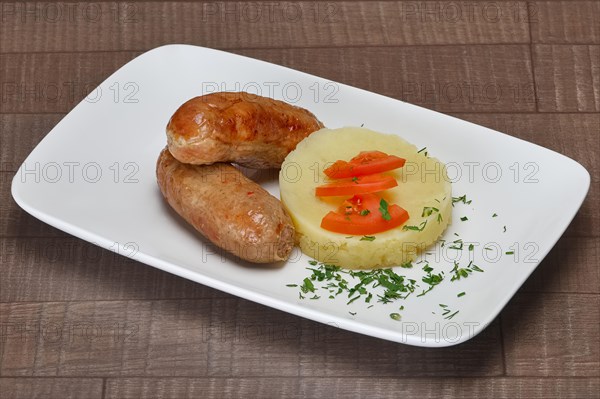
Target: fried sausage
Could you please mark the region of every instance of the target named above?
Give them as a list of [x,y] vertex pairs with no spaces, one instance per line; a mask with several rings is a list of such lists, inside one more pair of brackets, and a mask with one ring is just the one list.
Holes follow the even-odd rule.
[[161,153],[157,162],[157,179],[162,194],[173,209],[203,235],[215,244],[241,258],[256,263],[268,263],[287,259],[293,249],[295,232],[291,219],[285,212],[279,200],[271,195],[256,183],[248,179],[236,168],[229,164],[220,163],[209,165],[193,165],[181,163],[173,157],[166,147]]
[[280,101],[243,92],[219,92],[193,98],[180,106],[168,122],[167,129],[168,148],[176,159],[184,163],[199,164],[209,164],[217,162],[233,162],[243,166],[260,169],[279,168],[287,154],[293,150],[299,142],[313,132],[324,126],[310,111]]

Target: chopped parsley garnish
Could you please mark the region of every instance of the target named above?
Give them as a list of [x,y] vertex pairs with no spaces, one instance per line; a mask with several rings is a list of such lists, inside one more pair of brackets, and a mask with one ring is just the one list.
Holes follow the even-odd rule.
[[476,272],[483,273],[483,269],[482,269],[471,261],[469,263],[466,267],[459,267],[459,264],[454,260],[454,267],[449,272],[454,274],[450,280],[451,281],[459,280],[462,278],[467,278],[472,272]]
[[468,217],[466,216],[464,216],[459,219],[462,221],[467,221],[468,219]]
[[443,277],[441,273],[439,274],[432,274],[430,273],[424,277],[422,277],[422,281],[432,286],[438,285],[442,280],[443,282]]
[[503,226],[503,232],[505,233],[507,230],[506,226]]
[[451,277],[451,282],[458,280],[462,278],[467,278],[472,271],[469,267],[464,268],[460,268],[458,263],[454,260],[454,268],[450,272],[455,274]]
[[468,267],[469,267],[473,270],[479,272],[484,272],[484,270],[480,268],[476,265],[471,262]]
[[290,287],[298,287],[298,285],[296,284],[288,284],[285,286]]
[[352,180],[354,182],[357,184],[358,184],[358,177],[353,177]]
[[427,223],[427,220],[425,220],[418,226],[409,226],[407,225],[403,226],[403,231],[411,230],[416,231],[423,231]]
[[422,277],[423,282],[429,285],[428,289],[424,290],[416,296],[418,297],[422,296],[431,291],[434,287],[442,282],[444,278],[442,273],[437,274],[433,274],[434,269],[427,264],[422,269],[428,274]]
[[377,282],[374,287],[381,285],[385,290],[383,295],[378,295],[379,300],[377,301],[384,303],[389,303],[397,299],[406,299],[415,289],[415,285],[416,281],[409,279],[407,283],[405,277],[397,274],[391,269],[375,269]]
[[504,253],[507,255],[513,255],[514,253],[514,251],[508,251]]
[[353,316],[354,316],[358,313],[354,312],[351,312],[349,311],[348,313]]
[[388,211],[388,204],[383,198],[380,200],[380,204],[379,211],[381,212],[383,219],[387,221],[391,220],[391,216]]
[[368,216],[366,215],[370,214],[370,210],[366,209],[362,209],[364,210],[361,210],[359,214],[361,215],[359,216]]
[[459,313],[459,311],[455,311],[455,312],[445,317],[445,319],[449,319],[448,320],[453,318],[455,315]]
[[360,241],[373,241],[377,238],[374,236],[368,236],[364,235],[366,236],[361,237]]
[[457,297],[461,297],[467,294],[464,292],[462,292],[458,294]]
[[454,317],[455,315],[459,313],[459,311],[454,311],[456,312],[452,313],[452,310],[448,309],[448,306],[444,304],[439,304],[439,305],[443,310],[442,316],[445,316],[444,319],[450,319]]
[[462,239],[458,239],[453,241],[453,245],[448,248],[451,249],[462,250],[463,248],[464,243],[463,243]]
[[472,200],[468,200],[466,194],[459,197],[452,197],[452,201],[453,207],[455,203],[460,203],[467,204],[467,205],[471,204]]
[[315,291],[315,289],[314,285],[311,280],[308,277],[303,280],[303,285],[299,288],[301,288],[302,293],[313,292]]
[[492,216],[492,218],[494,218],[498,216],[495,212]]
[[401,315],[398,313],[391,313],[390,316],[391,319],[398,321],[401,319]]
[[434,207],[424,207],[423,210],[421,217],[426,217],[430,216],[433,212],[439,212],[439,209]]
[[[424,207],[422,213],[421,217],[428,217],[432,215],[433,213],[437,213],[437,222],[440,223],[444,220],[442,216],[440,212],[439,214],[439,209],[435,207]],[[440,201],[436,199],[436,200],[439,204]]]
[[[404,299],[410,295],[415,289],[416,281],[397,274],[391,269],[376,269],[367,271],[361,270],[345,270],[333,265],[319,263],[317,267],[306,268],[312,271],[312,275],[304,279],[303,283],[300,287],[300,299],[304,298],[303,294],[310,292],[314,292],[319,289],[315,285],[314,281],[323,282],[327,284],[319,288],[329,291],[328,297],[332,299],[341,294],[346,294],[348,299],[347,305],[360,298],[364,298],[365,303],[370,303],[374,295],[368,290],[380,287],[384,288],[383,294],[377,295],[378,302],[389,303],[399,299]],[[348,275],[359,280],[353,287],[343,276]]]
[[475,250],[474,249],[474,244],[469,244],[468,250],[471,251]]

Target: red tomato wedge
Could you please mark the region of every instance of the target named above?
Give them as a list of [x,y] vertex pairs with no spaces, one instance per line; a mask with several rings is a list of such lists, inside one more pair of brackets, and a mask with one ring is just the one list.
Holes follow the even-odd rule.
[[405,163],[405,159],[379,151],[363,151],[349,161],[338,160],[332,165],[323,171],[330,178],[345,178],[362,176],[385,172],[402,167]]
[[[353,197],[343,203],[337,212],[329,212],[322,220],[321,227],[326,230],[338,233],[352,235],[366,235],[378,233],[392,229],[401,225],[406,222],[409,218],[408,212],[404,209],[397,205],[390,205],[374,194],[360,194]],[[386,208],[387,212],[382,210]]]
[[398,184],[396,180],[391,176],[382,174],[375,174],[371,175],[345,179],[340,179],[324,185],[316,187],[315,195],[320,197],[331,196],[341,196],[371,193],[383,191],[397,186]]

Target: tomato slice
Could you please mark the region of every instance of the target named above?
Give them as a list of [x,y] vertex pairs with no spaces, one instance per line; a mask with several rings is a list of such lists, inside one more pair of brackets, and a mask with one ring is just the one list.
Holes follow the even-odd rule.
[[324,197],[327,196],[338,196],[351,195],[379,192],[395,187],[399,184],[397,182],[392,176],[381,174],[373,174],[359,177],[337,180],[331,183],[316,187],[316,196]]
[[[404,209],[397,205],[390,205],[386,203],[375,194],[361,194],[353,196],[351,199],[345,201],[337,212],[329,212],[322,220],[321,227],[326,230],[342,234],[357,235],[365,235],[378,233],[395,228],[405,223],[409,218],[408,212]],[[385,219],[381,210],[384,203],[387,204],[387,210],[389,220]]]
[[402,167],[405,163],[405,159],[379,151],[363,151],[349,161],[338,160],[331,166],[325,169],[324,172],[329,178],[345,178],[362,176],[389,171],[395,169]]

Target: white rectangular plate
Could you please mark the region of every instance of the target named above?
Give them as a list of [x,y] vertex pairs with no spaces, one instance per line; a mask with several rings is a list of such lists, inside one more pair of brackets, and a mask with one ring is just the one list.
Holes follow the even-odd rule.
[[[461,120],[386,97],[265,62],[210,49],[185,45],[170,45],[151,50],[123,66],[80,103],[41,141],[16,173],[12,186],[13,199],[27,212],[49,224],[85,240],[160,269],[255,302],[344,329],[411,345],[437,347],[453,345],[471,339],[491,322],[557,241],[580,207],[590,185],[589,173],[577,162],[545,148]],[[443,237],[448,242],[456,239],[455,232],[466,242],[475,242],[474,251],[449,250],[450,245],[434,247],[426,259],[436,272],[445,271],[445,280],[428,294],[418,298],[416,294],[392,304],[366,303],[361,299],[347,305],[348,298],[328,299],[328,292],[319,290],[320,299],[299,299],[299,290],[285,285],[300,282],[311,273],[306,268],[310,259],[296,250],[287,264],[269,268],[251,267],[228,256],[223,256],[170,211],[161,197],[155,180],[155,160],[166,142],[165,125],[178,106],[194,96],[222,90],[243,90],[277,98],[309,109],[329,127],[364,126],[377,131],[398,134],[447,163],[455,197],[464,194],[474,201],[470,205],[458,204],[453,211],[453,223]],[[460,255],[459,264],[466,265],[470,255],[484,271],[451,283],[453,259]],[[255,176],[269,192],[279,195],[275,172],[258,172]],[[419,281],[424,274],[419,263],[412,269],[395,268],[396,272]],[[449,320],[444,310],[460,311]],[[391,319],[390,313],[401,313],[401,321]]]

